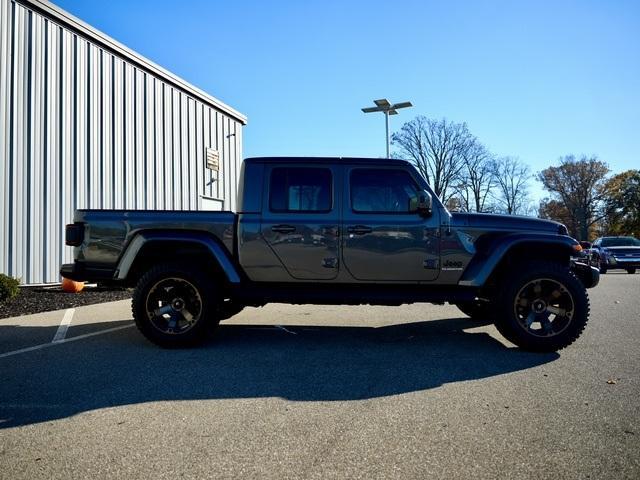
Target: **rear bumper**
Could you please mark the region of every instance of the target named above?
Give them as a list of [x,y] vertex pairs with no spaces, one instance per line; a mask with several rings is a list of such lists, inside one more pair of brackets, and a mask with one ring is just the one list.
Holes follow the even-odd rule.
[[572,265],[572,269],[575,274],[581,281],[586,288],[592,288],[598,285],[600,277],[600,273],[598,269],[585,263],[579,262],[574,262]]
[[113,280],[114,274],[114,269],[89,266],[81,262],[74,262],[76,263],[63,264],[60,269],[60,275],[64,278],[68,278],[77,281],[88,281],[93,282]]

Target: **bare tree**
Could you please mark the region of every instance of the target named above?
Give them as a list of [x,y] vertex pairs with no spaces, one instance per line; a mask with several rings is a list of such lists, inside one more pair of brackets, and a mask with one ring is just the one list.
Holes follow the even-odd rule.
[[494,197],[504,212],[508,214],[523,214],[529,211],[530,204],[528,194],[528,184],[531,177],[530,171],[528,166],[515,157],[506,156],[496,159],[493,163],[493,172],[497,188],[497,193]]
[[453,193],[453,186],[460,172],[464,166],[464,156],[473,142],[473,137],[469,132],[466,124],[450,122],[445,119],[437,120],[419,116],[413,120],[404,124],[400,131],[393,134],[391,143],[400,147],[400,154],[412,162],[422,174],[438,196],[446,203]]
[[460,171],[455,189],[460,199],[461,204],[461,208],[465,211],[485,212],[491,209],[487,202],[491,190],[496,186],[496,182],[493,165],[494,161],[490,152],[475,138],[473,138],[468,148],[462,151],[463,163],[463,167]]
[[[458,211],[465,212],[472,212],[473,210],[472,205],[473,201],[471,197],[472,194],[470,189],[468,188],[464,178],[460,177],[457,182],[454,186],[455,194],[451,198],[451,200],[454,200]],[[452,210],[447,207],[450,211]]]
[[[560,158],[560,165],[547,168],[538,174],[538,179],[543,185],[567,211],[576,224],[571,234],[576,237],[582,239],[588,239],[590,228],[603,218],[602,207],[602,202],[607,193],[605,186],[606,177],[609,172],[608,165],[594,156],[588,157],[584,155],[578,159],[573,155],[568,155]],[[570,224],[566,225],[571,228]]]

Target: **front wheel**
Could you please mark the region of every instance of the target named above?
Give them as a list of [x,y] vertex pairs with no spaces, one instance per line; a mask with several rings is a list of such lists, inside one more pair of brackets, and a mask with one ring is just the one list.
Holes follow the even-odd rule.
[[636,268],[631,268],[627,269],[628,274],[635,274],[636,272]]
[[135,289],[132,301],[132,312],[137,327],[146,338],[160,346],[169,348],[191,346],[204,340],[208,329],[219,322],[219,312],[221,301],[221,296],[215,283],[195,266],[180,264],[163,264],[153,268],[141,277]]
[[496,327],[506,338],[523,349],[533,351],[556,351],[568,346],[578,338],[586,326],[589,316],[589,302],[586,290],[577,277],[567,268],[558,264],[543,262],[524,264],[521,269],[505,282],[499,306],[500,314],[496,320]]

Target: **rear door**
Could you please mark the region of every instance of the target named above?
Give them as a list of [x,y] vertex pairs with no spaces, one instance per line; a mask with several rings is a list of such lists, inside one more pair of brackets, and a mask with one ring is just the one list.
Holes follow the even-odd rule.
[[262,224],[261,229],[263,237],[293,279],[302,280],[331,280],[337,276],[339,269],[340,188],[336,188],[341,180],[341,167],[337,165],[315,165],[303,166],[283,163],[266,165],[265,172]]
[[439,213],[436,208],[429,218],[421,217],[417,211],[418,197],[422,190],[419,183],[408,170],[398,167],[355,166],[349,167],[345,166],[344,177],[343,216],[343,258],[345,267],[355,279],[390,282],[395,281],[430,281],[437,278],[439,270]]

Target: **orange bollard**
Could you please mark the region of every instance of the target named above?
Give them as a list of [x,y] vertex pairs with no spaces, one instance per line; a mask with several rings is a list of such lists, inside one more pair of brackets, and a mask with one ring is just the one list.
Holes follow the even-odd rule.
[[63,278],[62,285],[62,290],[69,293],[77,293],[83,290],[84,286],[84,282],[78,282],[67,278]]

